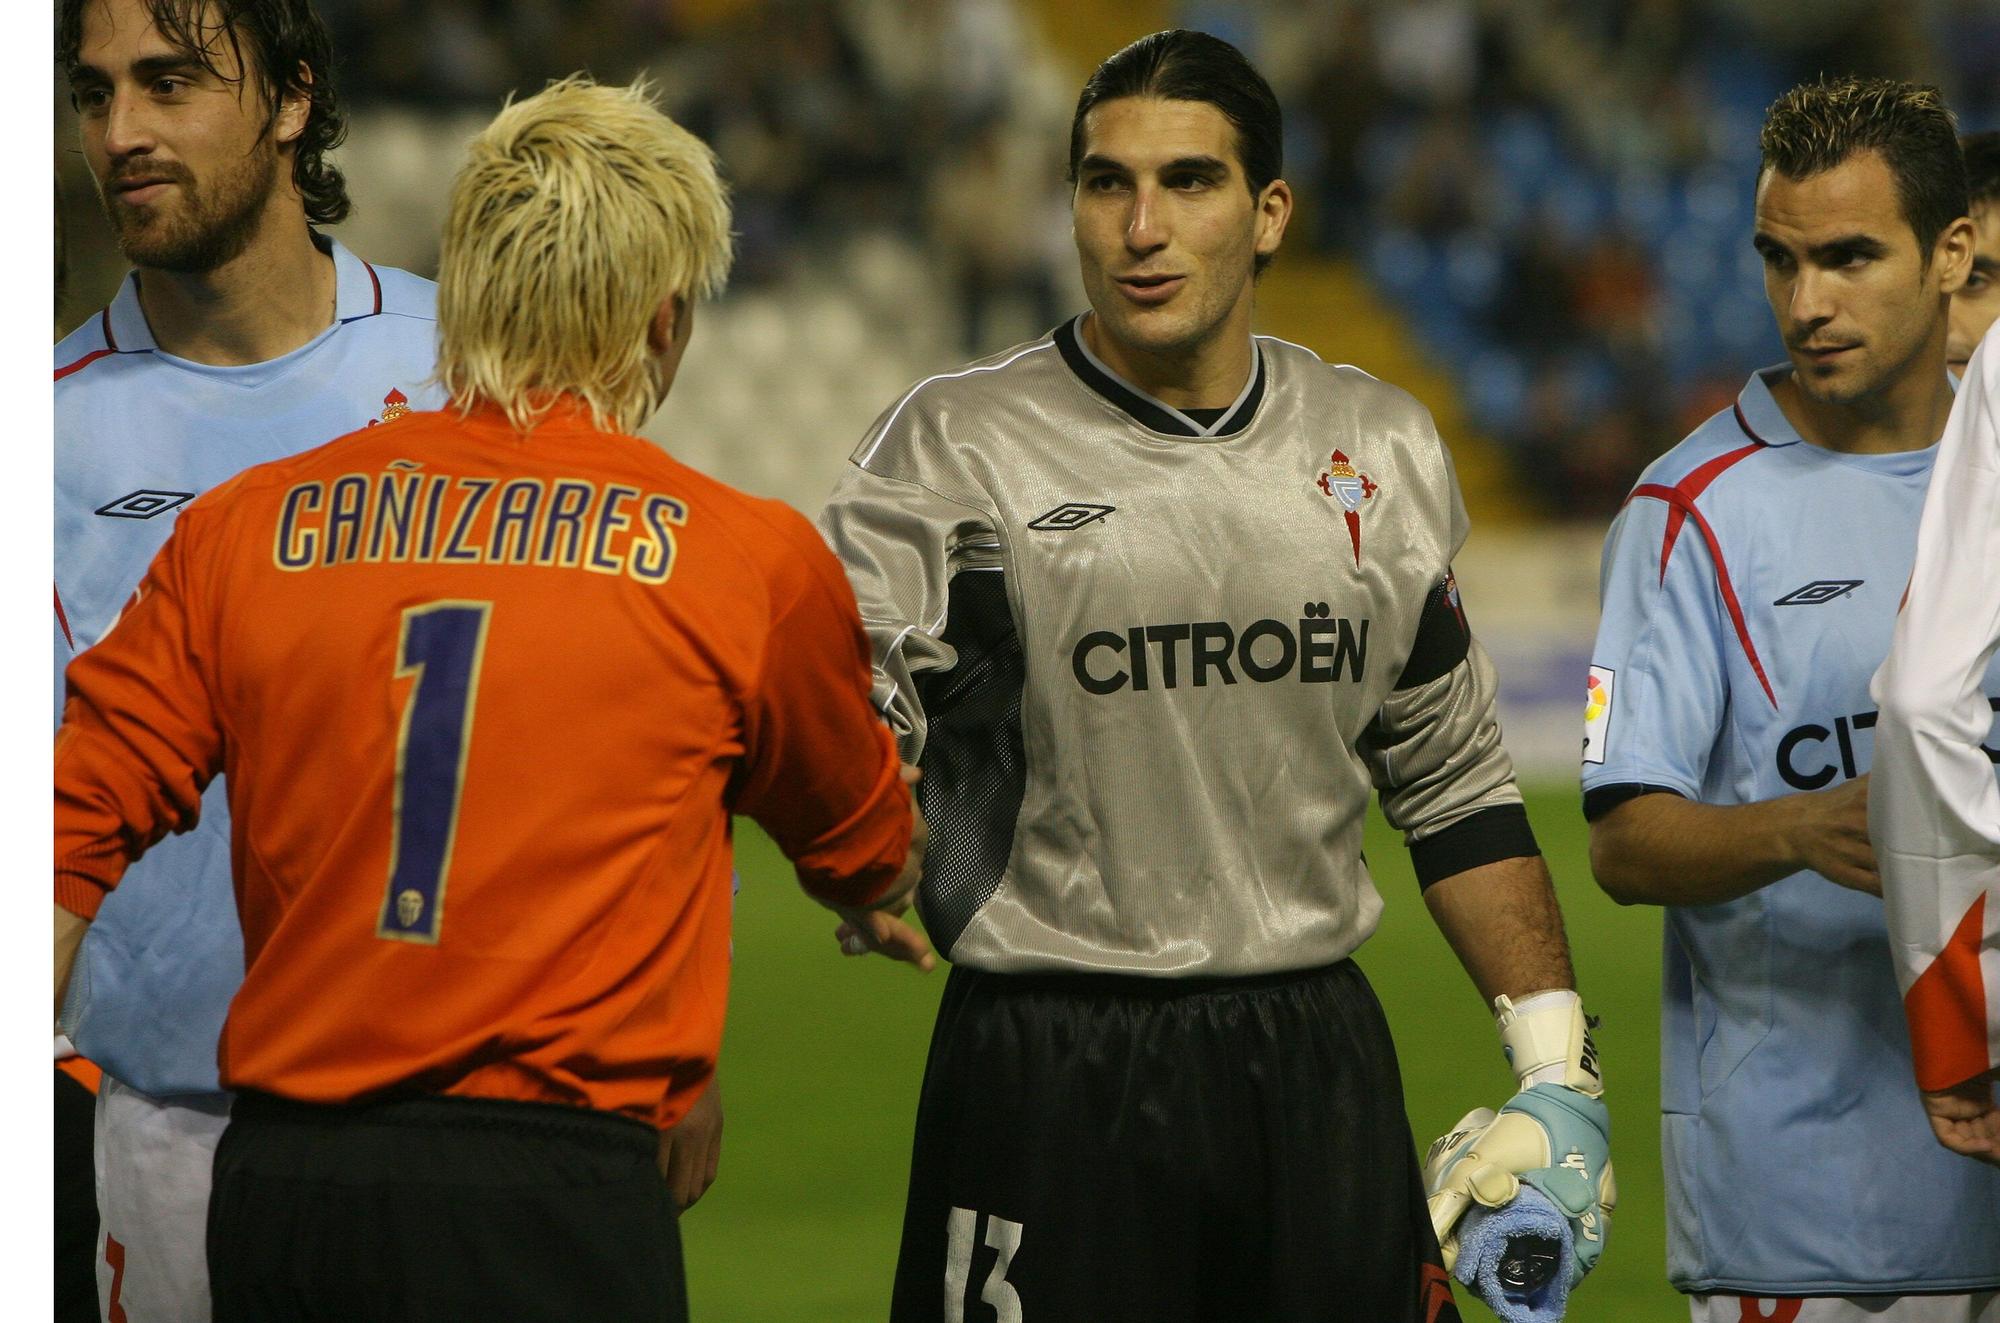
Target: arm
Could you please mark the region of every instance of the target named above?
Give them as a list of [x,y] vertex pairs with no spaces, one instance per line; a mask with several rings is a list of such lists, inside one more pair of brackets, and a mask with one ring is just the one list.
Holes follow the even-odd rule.
[[1761,687],[1732,697],[1727,659],[1738,645],[1725,614],[1708,545],[1678,507],[1648,494],[1661,488],[1648,483],[1622,509],[1607,538],[1601,574],[1601,621],[1593,651],[1582,777],[1594,875],[1605,892],[1621,904],[1703,905],[1727,902],[1804,869],[1813,869],[1839,884],[1872,893],[1878,886],[1865,828],[1866,778],[1823,790],[1728,806],[1700,803],[1709,762],[1732,701],[1767,703]]
[[[821,533],[839,557],[857,599],[872,649],[875,700],[898,737],[905,782],[914,786],[922,776],[917,766],[932,746],[933,720],[952,721],[951,703],[927,711],[926,694],[959,664],[958,650],[944,639],[955,610],[953,595],[958,576],[968,572],[988,584],[996,582],[997,541],[989,518],[975,505],[943,495],[902,472],[917,470],[931,435],[921,408],[898,407],[865,439],[820,516]],[[845,911],[835,935],[846,955],[861,955],[873,950],[911,960],[911,930],[894,916],[915,897],[929,828],[919,813],[910,864],[897,888],[899,903],[894,913],[861,914]],[[953,802],[957,791],[951,780],[967,766],[964,758],[949,758],[943,774],[924,785],[922,803]],[[928,969],[931,961],[926,945],[915,962]]]
[[809,525],[786,509],[771,527],[774,548],[768,564],[769,617],[761,667],[745,705],[745,755],[732,781],[731,808],[758,820],[793,863],[804,891],[828,906],[858,910],[896,903],[914,832],[909,793],[901,776],[892,736],[869,701],[868,647],[850,591],[838,565]]
[[1485,1005],[1504,995],[1516,1001],[1541,990],[1572,989],[1575,984],[1560,910],[1546,865],[1539,855],[1498,860],[1457,873],[1432,884],[1422,893],[1431,916],[1475,984]]
[[930,718],[922,699],[923,683],[957,667],[958,652],[944,639],[956,578],[965,572],[987,573],[998,557],[990,518],[974,505],[936,492],[918,482],[878,470],[891,465],[916,438],[897,433],[875,448],[874,470],[852,465],[832,492],[819,520],[820,531],[839,559],[856,598],[871,643],[875,700],[896,734],[904,761],[920,765],[928,743]]
[[58,904],[54,908],[54,1013],[59,1020],[74,963],[90,920],[73,913]]
[[680,1213],[693,1206],[713,1183],[718,1173],[723,1120],[718,1071],[676,1125],[660,1134],[657,1164]]
[[1708,905],[1733,900],[1802,870],[1812,870],[1840,885],[1877,895],[1881,887],[1867,833],[1868,779],[1866,775],[1832,788],[1731,807],[1702,804],[1673,793],[1643,793],[1616,805],[1590,823],[1590,855],[1593,872],[1604,891],[1619,904]]
[[1881,776],[1869,824],[1881,858],[1887,919],[1913,1045],[1917,1077],[1937,1137],[1948,1149],[2000,1163],[2000,1106],[1996,1106],[1989,1068],[2000,1065],[2000,786],[1984,748],[1993,726],[1993,707],[1984,686],[2000,636],[2000,404],[2000,352],[1990,334],[1970,363],[1940,448],[1921,522],[1912,576],[1890,651],[1871,688],[1879,708],[1873,764]]
[[1581,1281],[1598,1259],[1616,1200],[1598,1058],[1574,983],[1559,907],[1523,809],[1493,713],[1497,687],[1491,663],[1470,635],[1449,573],[1428,602],[1405,668],[1362,743],[1390,823],[1404,829],[1428,909],[1481,994],[1494,1008],[1501,1045],[1521,1089],[1498,1113],[1478,1108],[1432,1146],[1426,1165],[1427,1203],[1445,1264],[1477,1279],[1479,1250],[1459,1265],[1460,1226],[1471,1210],[1509,1204],[1528,1184],[1569,1223],[1571,1251],[1564,1270],[1567,1287]]
[[1497,683],[1491,662],[1471,635],[1456,601],[1455,583],[1448,576],[1428,600],[1410,657],[1361,744],[1390,824],[1404,831],[1428,909],[1485,1000],[1574,986],[1559,907],[1529,824],[1494,717]]
[[199,661],[198,629],[190,620],[187,557],[191,510],[160,552],[117,626],[67,667],[68,699],[54,749],[55,992],[58,1013],[89,921],[131,862],[170,832],[187,831],[199,820],[202,791],[222,767],[222,732]]

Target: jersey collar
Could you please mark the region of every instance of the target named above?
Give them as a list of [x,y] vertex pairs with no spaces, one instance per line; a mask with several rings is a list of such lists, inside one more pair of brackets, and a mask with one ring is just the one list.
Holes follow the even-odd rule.
[[[382,304],[380,282],[373,269],[338,242],[314,230],[311,237],[316,246],[333,258],[336,275],[336,323],[344,323],[380,313]],[[124,280],[115,297],[102,316],[108,347],[120,352],[145,352],[159,349],[139,303],[139,272],[134,269]]]
[[1157,399],[1118,375],[1089,349],[1080,332],[1084,314],[1055,329],[1052,336],[1066,364],[1086,385],[1144,427],[1166,435],[1200,439],[1214,439],[1233,435],[1245,429],[1254,417],[1265,390],[1265,364],[1261,347],[1252,340],[1254,360],[1252,376],[1234,402],[1211,424],[1203,424],[1186,413]]
[[[1765,367],[1753,372],[1734,405],[1735,421],[1749,439],[1765,446],[1780,446],[1802,443],[1803,439],[1776,401],[1771,389],[1795,370],[1788,363]],[[1948,371],[1945,377],[1956,395],[1959,383]]]
[[1772,395],[1771,387],[1792,373],[1790,364],[1779,364],[1754,371],[1734,404],[1735,419],[1739,427],[1750,440],[1765,446],[1782,446],[1800,443],[1802,439]]

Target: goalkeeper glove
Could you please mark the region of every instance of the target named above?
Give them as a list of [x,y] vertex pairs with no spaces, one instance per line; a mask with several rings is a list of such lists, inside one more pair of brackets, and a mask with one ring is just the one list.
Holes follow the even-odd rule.
[[1524,1182],[1544,1194],[1569,1220],[1573,1244],[1566,1268],[1571,1288],[1589,1272],[1602,1252],[1616,1200],[1616,1185],[1608,1150],[1609,1122],[1595,1047],[1577,994],[1565,990],[1526,997],[1518,1008],[1504,995],[1494,1002],[1503,1047],[1521,1090],[1496,1113],[1485,1107],[1468,1114],[1430,1149],[1424,1164],[1429,1210],[1447,1271],[1456,1266],[1458,1221],[1473,1204],[1495,1209],[1513,1200]]

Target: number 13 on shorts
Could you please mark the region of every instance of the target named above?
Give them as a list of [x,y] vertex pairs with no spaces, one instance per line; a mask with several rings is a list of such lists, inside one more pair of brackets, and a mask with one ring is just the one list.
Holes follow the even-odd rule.
[[996,1258],[979,1291],[978,1299],[994,1309],[998,1323],[1024,1323],[1020,1297],[1005,1277],[1022,1239],[1022,1224],[995,1216],[982,1215],[970,1209],[953,1207],[948,1213],[945,1294],[945,1323],[965,1323],[965,1308],[979,1221],[986,1222],[984,1243],[996,1252]]
[[457,826],[466,761],[492,603],[477,601],[439,601],[403,610],[394,673],[395,680],[413,679],[398,729],[393,796],[393,817],[388,886],[376,934],[387,939],[434,944],[439,940],[446,883]]

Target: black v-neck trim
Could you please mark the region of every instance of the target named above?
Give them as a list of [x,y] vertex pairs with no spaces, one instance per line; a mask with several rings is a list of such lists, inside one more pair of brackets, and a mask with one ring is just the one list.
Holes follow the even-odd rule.
[[1057,327],[1051,335],[1069,369],[1090,388],[1141,425],[1158,433],[1195,439],[1216,439],[1235,435],[1245,429],[1254,418],[1265,390],[1266,371],[1263,350],[1253,341],[1254,366],[1251,380],[1235,404],[1220,411],[1198,410],[1193,414],[1218,413],[1214,423],[1205,424],[1188,412],[1172,408],[1121,379],[1097,360],[1081,342],[1081,316]]

